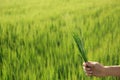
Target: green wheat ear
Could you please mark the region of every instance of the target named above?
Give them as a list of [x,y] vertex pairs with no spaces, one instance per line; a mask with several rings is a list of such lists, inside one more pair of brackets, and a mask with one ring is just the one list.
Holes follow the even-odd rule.
[[82,39],[80,38],[79,38],[78,34],[74,33],[73,32],[73,37],[76,43],[79,50],[81,54],[81,56],[85,62],[88,62],[86,55],[86,53],[84,49],[84,47],[82,43]]

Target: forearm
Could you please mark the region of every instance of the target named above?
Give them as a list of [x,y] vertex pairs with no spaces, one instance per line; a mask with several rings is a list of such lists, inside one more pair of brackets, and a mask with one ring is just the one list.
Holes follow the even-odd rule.
[[105,66],[105,75],[108,76],[120,76],[120,66]]

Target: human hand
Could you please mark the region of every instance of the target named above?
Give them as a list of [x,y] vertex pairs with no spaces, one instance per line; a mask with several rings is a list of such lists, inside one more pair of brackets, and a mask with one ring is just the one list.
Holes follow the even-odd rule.
[[102,77],[106,76],[105,71],[105,70],[104,66],[97,62],[85,62],[87,63],[83,63],[83,68],[85,71],[87,76],[91,76]]

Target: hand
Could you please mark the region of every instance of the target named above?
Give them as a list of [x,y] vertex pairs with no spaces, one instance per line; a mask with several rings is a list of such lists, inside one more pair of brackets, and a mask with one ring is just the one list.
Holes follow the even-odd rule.
[[83,63],[83,67],[85,71],[87,76],[91,76],[102,77],[107,76],[105,74],[105,70],[104,66],[97,62],[85,62],[87,63]]

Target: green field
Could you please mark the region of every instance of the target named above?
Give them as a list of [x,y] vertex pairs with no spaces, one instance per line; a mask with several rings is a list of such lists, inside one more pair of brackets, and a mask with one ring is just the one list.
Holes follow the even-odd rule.
[[83,61],[80,55],[77,47],[71,35],[73,31],[78,33],[78,34],[82,33],[81,37],[82,37],[84,42],[85,48],[87,52],[87,56],[89,61],[97,61],[104,65],[120,65],[120,0],[0,0],[0,80],[117,80],[117,77],[106,77],[102,78],[90,77],[86,76],[82,68]]

